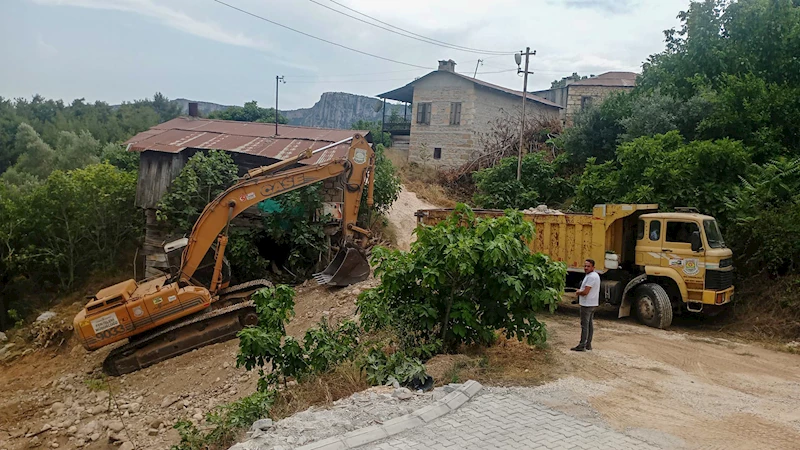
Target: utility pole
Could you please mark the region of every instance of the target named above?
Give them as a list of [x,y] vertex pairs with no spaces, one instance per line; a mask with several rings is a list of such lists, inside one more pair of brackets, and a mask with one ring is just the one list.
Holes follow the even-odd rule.
[[[519,181],[521,177],[521,168],[524,144],[525,117],[527,98],[527,84],[528,74],[533,73],[528,71],[529,67],[529,57],[536,54],[536,51],[531,52],[529,47],[527,47],[524,53],[515,54],[515,60],[518,66],[518,74],[524,74],[522,104],[522,111],[520,137],[520,142],[518,156],[517,181]],[[519,67],[521,63],[521,58],[524,54],[525,58],[525,66],[524,71]]]
[[276,89],[275,112],[275,136],[278,136],[278,128],[279,120],[278,105],[279,83],[282,82],[285,84],[285,76],[276,76]]
[[476,65],[475,72],[473,78],[476,78],[478,67],[483,64],[483,60],[482,59],[478,59]]

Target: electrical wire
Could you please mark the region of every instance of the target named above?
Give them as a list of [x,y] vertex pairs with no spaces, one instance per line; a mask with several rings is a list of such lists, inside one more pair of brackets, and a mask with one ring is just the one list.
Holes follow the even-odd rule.
[[[429,43],[437,43],[443,46],[464,51],[489,55],[501,56],[506,55],[512,55],[519,52],[494,51],[492,50],[484,50],[451,44],[446,42],[424,36],[388,23],[354,9],[334,0],[328,0],[345,9],[360,15],[374,21],[395,29],[400,30],[408,34],[431,42]],[[318,2],[312,0],[315,4]]]
[[366,52],[338,43],[322,38],[313,35],[274,21],[232,5],[221,0],[211,0],[217,3],[250,16],[291,31],[319,41],[323,42],[370,57],[394,63],[422,69],[433,70],[428,67],[405,62]]
[[[361,82],[366,83],[390,81],[407,81],[409,78],[394,78],[372,79],[318,79],[312,80],[302,79],[299,81],[294,81],[293,78],[302,78],[300,77],[293,77],[287,76],[287,81],[293,84],[304,84],[327,83],[344,83]],[[495,74],[515,71],[518,69],[510,69],[499,71],[477,72],[478,75],[485,74]],[[458,73],[461,75],[472,77],[472,73]],[[368,74],[360,74],[364,76]]]
[[[332,2],[340,6],[388,26],[386,27],[373,23],[323,4],[316,0],[308,0],[317,5],[360,22],[367,25],[390,32],[391,33],[411,39],[442,47],[460,51],[485,55],[494,55],[496,56],[507,55],[510,53],[487,50],[473,49],[452,44],[415,34],[366,15],[336,2]],[[396,28],[402,30],[401,32],[391,28]]]

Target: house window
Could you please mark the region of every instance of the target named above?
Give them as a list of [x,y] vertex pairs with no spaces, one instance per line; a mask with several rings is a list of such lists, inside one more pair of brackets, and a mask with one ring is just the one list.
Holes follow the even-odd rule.
[[461,102],[452,102],[450,112],[450,125],[460,125],[461,115]]
[[442,149],[440,148],[434,148],[434,159],[437,160],[441,159],[441,155]]
[[417,123],[429,125],[431,120],[431,103],[419,103],[417,106]]
[[582,96],[581,99],[581,109],[585,109],[591,107],[592,105],[593,97],[589,96]]

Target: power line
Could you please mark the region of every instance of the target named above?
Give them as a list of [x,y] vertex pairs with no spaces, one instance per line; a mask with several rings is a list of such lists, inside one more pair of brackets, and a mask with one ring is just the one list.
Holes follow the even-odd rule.
[[[408,69],[404,70],[392,71],[358,73],[342,74],[334,74],[326,75],[329,77],[346,77],[353,76],[374,75],[391,74],[411,72],[419,72],[423,69]],[[317,78],[317,75],[290,75],[293,78]],[[429,68],[424,70],[430,70]]]
[[313,35],[279,23],[232,5],[220,0],[211,0],[217,3],[232,9],[261,20],[280,27],[294,32],[316,40],[320,41],[364,55],[394,63],[423,69],[432,70],[428,67],[396,60],[363,51],[350,47],[322,38]]
[[[313,79],[302,79],[298,81],[293,80],[296,78],[304,78],[297,76],[298,77],[287,76],[288,79],[294,84],[332,83],[336,83],[340,82],[344,83],[357,82],[372,82],[395,81],[407,81],[409,78],[390,78],[368,79],[329,79],[325,78]],[[482,72],[477,72],[477,74],[494,74],[511,72],[515,72],[518,69],[510,69],[506,70]],[[368,74],[353,74],[356,75],[370,75]],[[469,75],[466,73],[459,73],[463,75]]]
[[[316,0],[309,0],[309,1],[322,7],[360,22],[371,26],[380,29],[411,39],[442,47],[460,51],[481,54],[498,56],[511,54],[513,53],[502,52],[487,50],[473,49],[444,42],[416,34],[366,15],[332,0],[331,1],[344,8],[355,12],[383,24],[389,26],[386,27],[369,22],[357,17],[323,4]],[[391,28],[395,28],[403,32],[398,31]]]
[[397,29],[414,36],[451,47],[452,48],[457,48],[466,51],[486,54],[489,55],[493,54],[497,56],[508,55],[512,55],[518,52],[508,52],[500,51],[484,50],[461,46],[449,43],[421,35],[383,21],[354,9],[334,0],[329,0],[333,3],[345,9],[353,12],[387,26]]

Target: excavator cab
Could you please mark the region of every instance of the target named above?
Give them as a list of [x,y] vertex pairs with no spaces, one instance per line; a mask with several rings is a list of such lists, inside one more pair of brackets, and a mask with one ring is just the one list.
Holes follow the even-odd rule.
[[313,277],[317,283],[321,285],[338,286],[347,286],[367,279],[370,273],[370,267],[362,249],[352,245],[345,245],[337,254],[331,263],[321,272],[313,274]]

